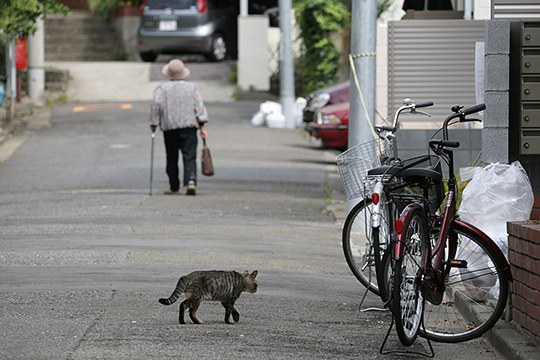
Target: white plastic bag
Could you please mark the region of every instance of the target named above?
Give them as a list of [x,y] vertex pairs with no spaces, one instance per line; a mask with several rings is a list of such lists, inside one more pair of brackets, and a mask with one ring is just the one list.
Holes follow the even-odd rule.
[[478,227],[497,243],[506,256],[508,251],[506,223],[512,221],[523,221],[529,219],[534,200],[534,196],[530,182],[526,173],[520,163],[516,161],[511,164],[492,163],[484,168],[476,169],[470,182],[465,188],[462,195],[462,200],[459,210],[459,214],[462,219]]
[[306,106],[307,102],[306,98],[299,97],[295,100],[294,113],[295,124],[297,127],[303,124],[303,111]]
[[[472,179],[463,191],[459,214],[461,219],[474,225],[480,229],[496,242],[506,256],[508,256],[508,249],[506,223],[512,221],[523,221],[529,219],[533,204],[534,196],[530,182],[526,173],[520,163],[516,161],[511,164],[492,163],[484,168],[467,169],[464,173],[472,173]],[[482,281],[474,275],[475,269],[473,264],[481,264],[481,267],[493,266],[484,251],[471,242],[463,242],[461,252],[457,257],[468,259],[471,265],[466,269],[460,269],[463,282],[465,289],[471,298],[478,301],[484,301],[498,293],[497,288],[496,277],[481,277]]]
[[284,127],[285,123],[284,117],[282,113],[282,107],[279,103],[271,101],[266,101],[260,105],[258,113],[254,114],[251,120],[251,124],[254,126],[282,127]]

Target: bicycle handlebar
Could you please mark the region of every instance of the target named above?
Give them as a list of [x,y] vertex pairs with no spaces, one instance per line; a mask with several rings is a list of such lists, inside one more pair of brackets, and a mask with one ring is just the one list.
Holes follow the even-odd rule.
[[429,146],[435,151],[439,146],[442,147],[459,148],[461,142],[457,141],[449,140],[443,140],[437,139],[435,140],[430,140],[429,142]]
[[430,140],[429,143],[430,148],[437,154],[440,155],[444,152],[445,148],[458,148],[461,144],[457,141],[449,140],[448,135],[448,127],[453,119],[459,118],[459,122],[463,122],[480,121],[479,119],[467,119],[466,116],[472,114],[482,111],[486,109],[486,104],[478,104],[468,108],[464,110],[462,106],[454,106],[450,109],[454,112],[446,118],[443,123],[443,140]]
[[[388,126],[379,127],[383,130],[389,131],[393,133],[397,130],[398,126],[398,122],[399,116],[403,111],[408,110],[414,113],[416,108],[428,107],[434,104],[432,101],[425,101],[416,103],[410,99],[404,99],[403,101],[404,105],[397,109],[394,115],[394,119],[392,127],[386,127]],[[418,112],[425,115],[430,116],[428,113]]]
[[463,114],[466,115],[468,115],[482,111],[486,109],[486,105],[484,104],[478,104],[471,107],[464,110],[463,109]]
[[415,104],[416,109],[417,108],[433,106],[435,104],[431,101],[427,101],[423,102],[420,102]]

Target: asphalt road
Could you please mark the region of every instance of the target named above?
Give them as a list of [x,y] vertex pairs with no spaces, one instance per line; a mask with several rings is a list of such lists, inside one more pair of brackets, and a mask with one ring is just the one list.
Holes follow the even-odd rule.
[[[217,175],[210,178],[200,177],[197,197],[161,195],[167,186],[161,133],[155,139],[154,194],[149,197],[150,134],[146,125],[149,103],[139,102],[124,106],[116,104],[65,104],[53,110],[50,127],[28,133],[18,141],[21,145],[0,167],[0,359],[398,359],[418,356],[378,354],[391,320],[388,312],[358,311],[364,290],[350,273],[341,252],[340,225],[327,210],[335,152],[321,150],[298,131],[251,127],[248,119],[258,110],[258,102],[208,103],[211,122],[207,129]],[[255,294],[243,294],[236,304],[241,316],[238,324],[228,325],[223,322],[223,308],[218,303],[203,303],[198,313],[204,325],[178,325],[178,306],[162,306],[156,299],[170,295],[180,275],[202,269],[259,270],[259,291]],[[437,359],[499,359],[488,343],[481,339],[464,344],[433,344]],[[363,308],[379,306],[378,298],[368,293]],[[386,349],[402,349],[393,331]],[[412,349],[426,351],[426,342],[420,338]]]

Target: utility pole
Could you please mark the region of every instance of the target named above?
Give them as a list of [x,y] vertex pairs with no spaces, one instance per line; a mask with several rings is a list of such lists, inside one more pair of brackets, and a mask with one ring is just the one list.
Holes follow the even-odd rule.
[[[376,60],[375,56],[376,46],[376,31],[377,9],[376,1],[372,0],[354,0],[352,3],[351,26],[351,50],[355,71],[351,71],[350,110],[350,115],[348,141],[348,148],[373,139],[372,128],[375,115],[376,71]],[[355,85],[358,83],[360,88],[360,93]]]
[[295,88],[294,85],[294,71],[292,45],[291,16],[291,8],[292,10],[291,0],[279,0],[279,21],[281,32],[280,61],[280,99],[285,119],[286,128],[295,128],[294,109]]
[[41,102],[45,87],[44,53],[44,26],[43,15],[36,20],[36,32],[28,37],[28,84],[29,96],[35,103],[40,104]]

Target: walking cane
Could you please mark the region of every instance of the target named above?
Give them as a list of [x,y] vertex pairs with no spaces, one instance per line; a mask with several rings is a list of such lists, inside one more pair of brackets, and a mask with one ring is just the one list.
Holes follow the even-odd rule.
[[154,149],[154,145],[155,133],[155,129],[153,129],[151,136],[151,146],[150,173],[150,179],[149,196],[152,196],[152,192],[153,176],[153,169]]

